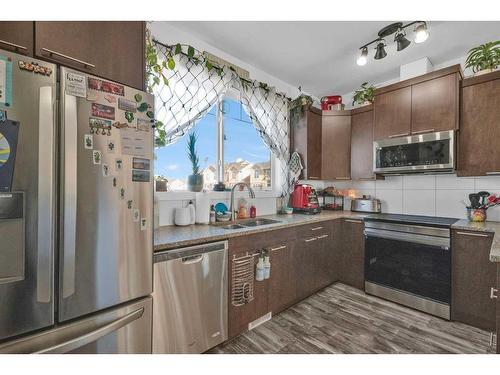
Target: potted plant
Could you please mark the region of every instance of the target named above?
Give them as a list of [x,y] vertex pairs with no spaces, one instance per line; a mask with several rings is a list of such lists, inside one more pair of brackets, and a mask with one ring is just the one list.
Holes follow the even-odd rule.
[[162,175],[157,175],[159,176],[155,176],[155,179],[156,191],[168,191],[167,185],[168,181],[166,177]]
[[362,105],[368,105],[372,103],[373,103],[374,93],[375,87],[372,85],[368,86],[368,82],[363,82],[365,83],[362,83],[361,87],[354,92],[353,99],[353,107],[355,104]]
[[473,75],[479,75],[491,72],[497,69],[498,65],[500,65],[500,40],[496,41],[488,42],[479,46],[473,48],[469,51],[465,64],[465,68],[472,68]]
[[204,183],[203,175],[200,172],[199,158],[197,154],[196,145],[198,139],[196,134],[193,130],[188,136],[187,148],[188,152],[188,157],[191,162],[192,166],[192,175],[188,175],[188,190],[195,192],[199,192],[203,189]]

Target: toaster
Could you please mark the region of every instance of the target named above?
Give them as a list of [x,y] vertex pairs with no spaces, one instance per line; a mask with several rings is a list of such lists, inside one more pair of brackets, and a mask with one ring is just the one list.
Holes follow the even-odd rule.
[[381,213],[381,202],[377,199],[373,199],[369,197],[363,196],[363,198],[353,198],[351,201],[351,211],[357,212],[376,213]]

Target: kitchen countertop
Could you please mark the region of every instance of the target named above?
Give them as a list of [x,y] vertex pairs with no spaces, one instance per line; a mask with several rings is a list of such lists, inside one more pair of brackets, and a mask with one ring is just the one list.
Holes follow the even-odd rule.
[[478,231],[485,232],[494,233],[491,251],[490,252],[490,262],[500,262],[500,222],[488,222],[488,221],[480,223],[476,222],[470,222],[467,220],[460,220],[452,225],[452,229],[459,229],[473,231]]
[[[183,227],[177,226],[165,226],[155,229],[154,234],[154,252],[170,250],[182,247],[223,240],[235,237],[251,234],[264,232],[287,227],[302,225],[310,223],[325,221],[341,218],[363,218],[370,215],[348,211],[323,211],[319,214],[313,215],[296,214],[288,215],[281,215],[277,214],[273,215],[260,216],[257,218],[263,218],[276,220],[280,222],[256,227],[227,230],[218,225],[192,225]],[[452,229],[459,229],[494,233],[490,257],[490,262],[500,262],[500,222],[495,222],[473,223],[466,220],[459,220],[452,225]]]
[[262,216],[258,216],[258,219],[272,219],[280,222],[256,227],[227,230],[218,225],[207,225],[199,224],[181,227],[179,226],[165,226],[155,229],[154,234],[154,252],[163,251],[210,242],[251,234],[264,232],[281,228],[302,225],[310,223],[325,221],[341,218],[363,218],[369,215],[347,211],[323,211],[319,214],[313,215],[300,214],[282,215],[278,214]]

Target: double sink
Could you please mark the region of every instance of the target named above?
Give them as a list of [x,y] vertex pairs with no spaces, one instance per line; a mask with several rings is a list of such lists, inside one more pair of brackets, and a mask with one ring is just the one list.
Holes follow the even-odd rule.
[[267,219],[264,218],[260,219],[254,219],[242,222],[223,225],[220,226],[220,228],[228,230],[232,230],[249,228],[261,226],[269,225],[277,223],[280,223],[280,221],[271,219]]

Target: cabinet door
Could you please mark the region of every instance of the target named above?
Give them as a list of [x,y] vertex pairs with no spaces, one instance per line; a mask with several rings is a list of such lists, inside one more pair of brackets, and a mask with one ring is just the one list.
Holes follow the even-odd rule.
[[413,85],[411,97],[412,111],[412,125],[411,132],[416,135],[426,133],[458,129],[459,101],[459,74],[455,73]]
[[291,255],[293,242],[289,242],[269,248],[272,256],[270,256],[271,266],[271,271],[269,283],[269,309],[274,315],[287,308],[294,302],[295,296],[294,285]]
[[34,22],[26,21],[0,21],[0,49],[3,49],[33,57]]
[[490,289],[496,285],[496,264],[489,261],[489,255],[492,243],[492,235],[487,233],[452,230],[452,319],[486,330],[494,331],[496,326],[495,320],[496,316],[495,301],[490,298]]
[[297,250],[294,261],[294,267],[297,280],[295,287],[296,295],[295,301],[301,300],[312,294],[317,289],[317,279],[315,273],[316,261],[319,251],[317,251],[318,240],[316,236],[300,239],[296,241]]
[[350,179],[351,121],[350,115],[323,115],[322,122],[322,164],[321,173],[322,179],[333,179],[346,180]]
[[338,259],[339,243],[342,237],[341,226],[341,220],[334,220],[334,221],[327,223],[328,227],[328,231],[317,236],[318,240],[319,254],[317,258],[315,270],[316,280],[316,289],[321,289],[337,281],[338,279],[337,263]]
[[339,267],[340,281],[344,283],[362,290],[364,290],[364,244],[363,221],[358,219],[344,219],[343,224],[343,244],[339,258]]
[[458,160],[458,169],[457,174],[460,176],[480,176],[488,174],[500,173],[500,148],[497,143],[500,138],[500,72],[490,73],[498,78],[489,81],[473,85],[463,87],[462,92],[461,121],[459,135]]
[[308,111],[307,114],[307,154],[306,169],[307,179],[320,179],[322,174],[321,170],[322,166],[321,158],[322,156],[322,138],[321,134],[322,128],[322,116],[316,112]]
[[411,86],[376,95],[374,99],[374,140],[390,138],[395,138],[401,136],[409,135],[411,131]]
[[145,67],[144,60],[145,26],[144,22],[106,21],[72,22],[35,22],[35,33],[36,39],[35,52],[37,56],[99,76],[114,81],[142,90],[144,89],[144,77]]
[[374,179],[373,166],[373,111],[367,111],[361,113],[352,115],[351,120],[351,180],[369,179]]

